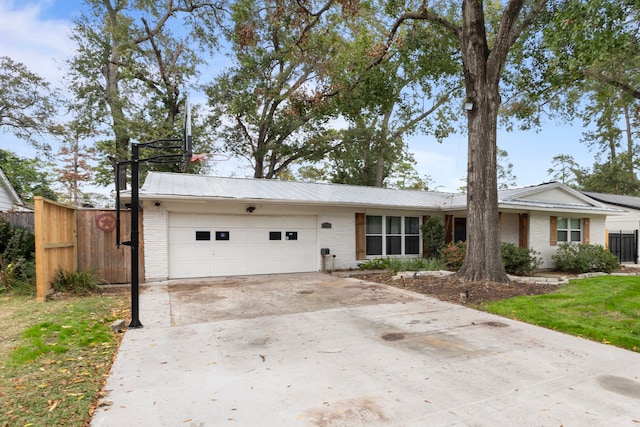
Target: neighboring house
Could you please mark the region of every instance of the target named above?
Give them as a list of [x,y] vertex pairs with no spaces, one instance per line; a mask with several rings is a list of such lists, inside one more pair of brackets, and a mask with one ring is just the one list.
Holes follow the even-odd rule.
[[631,262],[638,263],[639,246],[638,231],[640,228],[640,197],[616,195],[610,194],[591,192],[582,192],[583,194],[608,206],[621,210],[621,214],[607,217],[605,225],[607,237],[606,241],[607,245],[611,252],[618,256],[620,262]]
[[29,210],[25,207],[23,202],[15,190],[10,183],[4,172],[0,168],[0,212],[18,211]]
[[[427,217],[435,215],[444,218],[447,241],[466,240],[466,196],[448,193],[387,189],[371,187],[219,177],[150,172],[139,194],[143,214],[145,272],[147,281],[216,276],[298,272],[356,268],[364,259],[389,256],[411,258],[424,256],[420,226]],[[548,183],[535,186],[499,192],[500,240],[535,249],[542,254],[545,269],[553,267],[551,258],[561,241],[605,244],[605,217],[618,211],[559,183]]]

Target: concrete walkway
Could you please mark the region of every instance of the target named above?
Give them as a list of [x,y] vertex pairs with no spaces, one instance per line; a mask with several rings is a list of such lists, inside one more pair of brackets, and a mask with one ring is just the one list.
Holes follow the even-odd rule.
[[317,273],[247,277],[175,284],[167,283],[145,287],[140,297],[140,317],[145,328],[127,330],[106,386],[108,392],[92,421],[92,427],[151,426],[516,426],[640,426],[640,354],[453,305],[395,288]]

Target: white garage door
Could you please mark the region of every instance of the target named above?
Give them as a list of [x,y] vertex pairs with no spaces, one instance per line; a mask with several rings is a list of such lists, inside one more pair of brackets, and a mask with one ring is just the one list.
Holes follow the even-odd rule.
[[232,275],[307,272],[318,270],[319,250],[317,246],[317,217],[310,216],[204,215],[171,213],[169,217],[169,278],[187,278]]

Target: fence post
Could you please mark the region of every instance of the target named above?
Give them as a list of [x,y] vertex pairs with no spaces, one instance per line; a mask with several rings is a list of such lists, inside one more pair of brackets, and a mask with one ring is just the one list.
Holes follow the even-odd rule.
[[47,290],[46,287],[46,279],[47,275],[43,235],[44,237],[43,210],[44,202],[43,198],[39,196],[34,196],[34,224],[35,246],[36,270],[36,300],[43,303],[46,299]]

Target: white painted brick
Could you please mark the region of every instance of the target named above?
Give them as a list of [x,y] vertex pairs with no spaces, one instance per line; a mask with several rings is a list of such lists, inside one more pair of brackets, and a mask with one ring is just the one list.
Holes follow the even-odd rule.
[[166,210],[160,209],[145,209],[143,217],[144,243],[145,277],[145,281],[150,282],[168,280],[168,215]]

